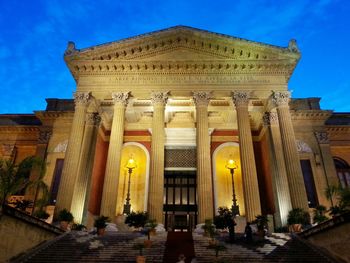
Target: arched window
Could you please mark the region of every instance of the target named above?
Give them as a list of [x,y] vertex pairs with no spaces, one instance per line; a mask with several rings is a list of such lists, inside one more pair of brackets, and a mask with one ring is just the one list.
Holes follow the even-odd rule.
[[335,165],[337,173],[340,183],[343,188],[348,187],[350,187],[350,167],[348,163],[342,159],[340,158],[335,157],[334,160]]

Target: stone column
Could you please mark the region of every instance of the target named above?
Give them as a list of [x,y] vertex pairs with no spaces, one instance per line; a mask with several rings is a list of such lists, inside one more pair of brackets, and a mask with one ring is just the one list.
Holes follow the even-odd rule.
[[121,154],[123,144],[124,126],[125,114],[125,110],[129,96],[129,92],[116,92],[111,94],[114,102],[114,113],[112,123],[110,139],[105,174],[100,214],[108,217],[112,220],[114,220],[116,212],[117,193],[118,189],[120,168]]
[[261,215],[261,210],[260,199],[256,167],[253,144],[251,131],[249,114],[248,110],[249,96],[249,92],[245,91],[235,91],[233,94],[233,101],[235,105],[237,113],[237,119],[239,134],[239,139],[242,177],[245,203],[246,214],[246,218],[248,222],[253,221],[257,215]]
[[198,204],[198,223],[204,223],[206,219],[212,219],[214,214],[213,211],[213,193],[211,167],[210,139],[209,137],[208,114],[208,105],[210,97],[210,92],[193,92],[193,98],[196,105],[196,131],[197,153],[197,182]]
[[278,121],[278,117],[276,112],[269,112],[264,114],[264,124],[268,126],[269,147],[270,157],[271,171],[273,191],[274,196],[275,212],[274,216],[275,226],[280,227],[287,225],[287,219],[288,213],[292,208],[289,189],[287,176],[282,144]]
[[75,100],[75,111],[72,124],[70,135],[66,152],[65,156],[64,165],[62,173],[57,197],[56,208],[55,208],[57,212],[65,208],[71,210],[72,199],[73,195],[74,187],[80,154],[81,146],[83,137],[85,122],[85,118],[87,107],[91,97],[90,93],[78,92],[74,94]]
[[295,136],[288,104],[290,96],[290,92],[287,91],[283,92],[273,92],[273,101],[277,106],[277,110],[281,134],[284,153],[285,161],[290,192],[291,198],[292,208],[301,208],[307,211],[308,209],[308,201],[299,157],[297,149],[296,144]]
[[149,192],[148,209],[149,215],[151,219],[155,219],[159,223],[163,223],[163,201],[164,179],[164,146],[165,140],[164,121],[164,115],[165,105],[167,100],[167,96],[168,92],[153,92],[152,95],[153,112],[152,125],[152,133],[151,156],[151,174],[149,182]]
[[96,146],[97,134],[98,127],[101,120],[97,113],[89,113],[86,115],[86,119],[84,135],[82,143],[80,159],[77,174],[72,201],[72,207],[71,211],[75,218],[75,221],[79,223],[86,224],[86,217],[84,218],[84,214],[86,216],[87,210],[87,202],[89,198],[90,190],[90,186],[93,166]]

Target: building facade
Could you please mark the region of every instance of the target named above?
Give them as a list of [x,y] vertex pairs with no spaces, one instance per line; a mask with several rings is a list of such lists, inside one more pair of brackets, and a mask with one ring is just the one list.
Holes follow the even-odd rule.
[[[125,212],[125,204],[131,204],[131,211],[149,211],[150,217],[170,228],[190,228],[214,216],[220,206],[231,207],[235,198],[239,208],[240,216],[251,222],[259,214],[271,214],[277,227],[285,225],[288,211],[297,207],[307,210],[319,204],[330,206],[323,193],[327,186],[340,184],[345,187],[350,185],[350,114],[320,109],[319,98],[292,99],[287,84],[301,56],[294,39],[290,41],[288,47],[278,47],[182,26],[167,29],[114,42],[78,50],[73,42],[69,43],[64,55],[66,63],[77,85],[73,100],[47,99],[47,109],[26,115],[0,115],[0,140],[3,158],[15,158],[16,162],[30,155],[36,155],[46,160],[47,168],[45,179],[51,190],[51,202],[57,211],[66,208],[72,212],[77,222],[89,223],[94,216],[102,214],[114,219]],[[230,158],[237,163],[232,175],[227,163]],[[137,164],[128,170],[127,164],[131,157]]]

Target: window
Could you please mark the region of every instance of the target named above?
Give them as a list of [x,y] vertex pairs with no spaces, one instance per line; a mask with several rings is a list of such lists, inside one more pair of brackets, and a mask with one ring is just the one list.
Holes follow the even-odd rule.
[[336,157],[335,159],[334,157],[334,162],[336,169],[337,174],[340,184],[343,188],[348,187],[350,187],[350,167],[348,163],[342,159]]
[[312,170],[310,160],[300,160],[303,174],[304,182],[308,200],[308,204],[310,208],[314,208],[318,205],[317,196],[316,192],[315,187]]

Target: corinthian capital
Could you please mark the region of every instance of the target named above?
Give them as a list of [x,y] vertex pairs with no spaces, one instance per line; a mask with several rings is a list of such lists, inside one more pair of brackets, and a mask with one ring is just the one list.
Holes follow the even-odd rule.
[[89,102],[91,98],[91,92],[78,92],[74,93],[74,101],[76,106],[86,106]]
[[199,91],[201,92],[193,92],[193,98],[196,105],[197,106],[208,106],[209,101],[211,97],[211,92]]
[[248,106],[250,95],[250,91],[234,91],[232,95],[233,101],[236,107],[243,106]]
[[284,91],[280,92],[273,92],[272,97],[272,101],[278,106],[288,106],[289,101],[290,97],[290,92],[288,91]]
[[129,97],[129,93],[131,92],[112,92],[112,98],[114,102],[114,104],[121,104],[125,106],[127,105]]
[[278,122],[278,116],[276,112],[265,112],[265,115],[264,113],[263,119],[264,125],[276,125]]
[[167,102],[168,98],[168,93],[169,93],[168,91],[164,92],[160,92],[156,91],[158,92],[152,92],[151,95],[151,101],[153,105],[160,105],[164,106]]
[[86,116],[86,124],[89,125],[94,125],[98,126],[101,120],[101,117],[97,114],[99,113],[87,113]]
[[315,135],[319,144],[329,144],[329,140],[328,133],[326,132],[315,132]]

